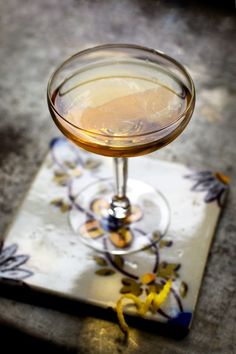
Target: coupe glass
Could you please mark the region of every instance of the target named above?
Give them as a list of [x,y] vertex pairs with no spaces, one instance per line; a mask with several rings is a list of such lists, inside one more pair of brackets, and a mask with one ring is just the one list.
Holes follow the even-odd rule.
[[114,158],[115,183],[110,179],[98,179],[84,187],[74,199],[83,215],[80,227],[75,229],[83,242],[99,251],[120,254],[135,252],[155,244],[167,231],[170,221],[170,206],[161,192],[145,182],[131,179],[127,181],[128,169],[128,158],[148,154],[170,143],[184,130],[192,115],[195,103],[195,91],[193,81],[184,67],[175,60],[159,51],[135,45],[121,44],[107,44],[88,49],[75,54],[58,67],[49,80],[47,94],[49,110],[54,121],[63,134],[71,141],[82,148],[93,153]]

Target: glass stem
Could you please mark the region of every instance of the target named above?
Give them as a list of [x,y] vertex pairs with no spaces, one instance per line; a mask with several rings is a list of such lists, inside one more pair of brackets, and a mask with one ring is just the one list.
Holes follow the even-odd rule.
[[114,158],[115,175],[116,183],[116,196],[120,198],[122,198],[126,196],[127,181],[128,171],[128,163],[127,158]]
[[116,190],[115,195],[112,199],[109,212],[112,216],[118,219],[123,219],[127,217],[130,213],[130,204],[129,200],[126,195],[127,184],[128,172],[128,159],[126,158],[114,158],[115,175],[116,185]]

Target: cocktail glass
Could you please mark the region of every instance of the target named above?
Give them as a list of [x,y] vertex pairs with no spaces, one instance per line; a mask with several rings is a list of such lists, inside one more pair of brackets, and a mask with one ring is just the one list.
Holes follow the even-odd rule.
[[174,59],[156,50],[136,45],[122,44],[107,44],[88,49],[75,54],[58,67],[49,80],[47,94],[49,110],[56,125],[68,139],[83,149],[96,154],[113,157],[115,172],[115,186],[111,179],[98,180],[85,186],[76,197],[81,210],[86,212],[84,221],[76,231],[83,242],[99,251],[117,254],[125,254],[138,251],[146,247],[152,246],[164,236],[170,223],[170,206],[162,193],[146,182],[132,179],[127,180],[128,172],[128,158],[147,154],[159,149],[172,142],[186,127],[193,113],[195,102],[195,89],[192,79],[184,67]]

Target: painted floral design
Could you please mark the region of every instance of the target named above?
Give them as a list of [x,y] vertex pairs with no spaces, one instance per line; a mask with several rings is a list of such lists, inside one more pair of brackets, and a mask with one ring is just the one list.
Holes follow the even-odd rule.
[[16,244],[12,244],[12,245],[5,247],[6,248],[1,247],[0,252],[0,278],[6,279],[21,280],[29,277],[33,275],[33,273],[29,270],[21,267],[28,261],[29,257],[28,255],[17,255],[18,245]]
[[192,191],[201,192],[206,192],[204,199],[205,202],[208,203],[216,201],[221,208],[223,206],[229,187],[229,177],[222,174],[218,172],[204,171],[200,171],[202,172],[193,173],[189,175],[185,176],[187,178],[195,182],[191,189]]
[[92,158],[89,153],[86,152],[80,153],[78,148],[74,145],[69,143],[63,136],[59,138],[55,138],[51,141],[50,146],[51,155],[53,164],[53,170],[54,174],[53,179],[58,185],[63,186],[68,186],[68,185],[72,179],[79,178],[83,175],[85,171],[94,173],[99,167],[101,163],[98,158]]
[[131,243],[134,237],[130,225],[138,221],[142,218],[142,213],[139,207],[133,206],[131,210],[131,214],[128,216],[123,225],[119,225],[116,219],[109,217],[103,217],[102,210],[110,208],[106,199],[99,198],[94,200],[93,200],[90,206],[91,215],[94,217],[88,219],[80,228],[79,231],[83,237],[98,238],[105,237],[108,232],[110,241],[116,248],[124,248],[128,247]]
[[[82,177],[86,173],[91,173],[95,178],[99,179],[99,173],[96,175],[99,170],[100,164],[99,160],[92,158],[90,154],[83,153],[63,138],[53,140],[51,147],[51,153],[53,164],[54,182],[67,189],[66,193],[51,202],[52,205],[56,207],[63,213],[71,213],[71,211],[76,210],[76,220],[81,220],[82,215],[84,220],[81,224],[77,221],[78,230],[85,237],[102,240],[105,249],[108,249],[108,243],[110,242],[116,247],[122,249],[127,247],[131,244],[134,237],[133,232],[139,232],[146,236],[145,232],[135,225],[143,218],[141,209],[137,206],[133,206],[131,214],[127,219],[124,225],[118,225],[113,218],[103,217],[102,209],[103,210],[108,208],[108,201],[101,196],[91,201],[87,211],[85,210],[77,200],[77,196],[73,191],[73,185],[74,181]],[[164,311],[161,307],[157,310],[160,316],[166,319],[168,323],[183,325],[186,329],[189,325],[192,314],[184,311],[182,300],[188,295],[188,285],[180,277],[181,264],[166,262],[160,254],[165,247],[172,247],[173,241],[169,239],[162,239],[160,233],[154,231],[150,236],[150,247],[141,252],[148,252],[151,256],[153,260],[152,269],[143,274],[139,268],[134,271],[129,266],[129,260],[126,256],[113,255],[108,252],[103,254],[97,253],[93,256],[96,266],[95,272],[97,276],[104,277],[114,277],[117,273],[122,275],[120,286],[120,295],[130,293],[141,298],[153,291],[159,293],[163,288],[167,280],[171,278],[174,281],[170,291],[171,302],[175,301],[177,310],[177,315]]]
[[[182,266],[180,264],[161,261],[160,263],[160,249],[166,247],[172,247],[173,242],[169,240],[161,240],[162,244],[161,246],[156,244],[146,251],[153,254],[153,268],[147,273],[143,274],[139,274],[139,268],[134,274],[128,270],[126,264],[127,262],[125,256],[113,255],[107,253],[103,256],[95,254],[94,259],[98,267],[95,273],[99,276],[111,276],[117,273],[121,273],[123,276],[121,279],[120,294],[128,294],[130,293],[138,297],[141,297],[147,295],[152,292],[160,293],[164,286],[167,280],[171,278],[174,283],[177,278],[178,280],[178,288],[175,286],[171,288],[171,294],[176,303],[179,310],[179,314],[184,312],[182,301],[181,299],[186,298],[188,291],[188,284],[180,280],[179,270]],[[173,320],[171,315],[159,308],[158,313],[169,321]]]

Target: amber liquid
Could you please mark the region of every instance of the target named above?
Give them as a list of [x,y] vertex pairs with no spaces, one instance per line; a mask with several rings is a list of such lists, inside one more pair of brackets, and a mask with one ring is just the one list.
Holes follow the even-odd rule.
[[141,155],[151,152],[167,144],[177,137],[187,124],[192,112],[185,112],[191,96],[187,88],[174,76],[156,65],[148,63],[140,63],[132,60],[120,63],[115,62],[108,62],[95,66],[91,66],[82,71],[77,72],[62,83],[53,93],[52,98],[56,110],[50,110],[57,125],[66,136],[84,149],[98,154],[115,157],[125,157]]

